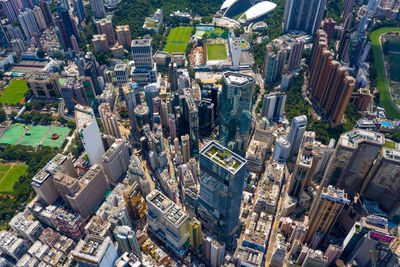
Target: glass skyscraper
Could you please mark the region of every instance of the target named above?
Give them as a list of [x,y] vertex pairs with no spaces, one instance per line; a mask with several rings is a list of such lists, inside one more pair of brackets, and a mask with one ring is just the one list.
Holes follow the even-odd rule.
[[212,141],[203,148],[200,152],[200,192],[198,210],[198,214],[203,226],[207,229],[219,239],[230,245],[240,225],[239,217],[240,213],[241,200],[246,172],[247,161],[216,142]]
[[220,101],[220,129],[219,127],[220,143],[237,153],[243,156],[245,154],[249,140],[252,114],[252,94],[255,81],[253,77],[248,75],[232,72],[227,72],[222,75],[223,81],[223,86]]

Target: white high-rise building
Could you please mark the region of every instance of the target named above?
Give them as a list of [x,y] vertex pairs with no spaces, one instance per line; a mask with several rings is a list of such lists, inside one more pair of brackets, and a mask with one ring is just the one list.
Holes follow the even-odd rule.
[[100,131],[93,111],[91,108],[80,105],[75,105],[75,114],[76,128],[84,146],[89,159],[92,165],[96,163],[101,165],[102,161],[102,156],[105,152]]
[[301,115],[294,118],[293,118],[290,129],[288,139],[290,143],[290,151],[288,157],[289,160],[292,160],[293,157],[297,157],[298,153],[303,137],[305,130],[306,130],[307,118],[305,115]]
[[133,59],[135,63],[135,68],[148,70],[153,68],[153,61],[152,54],[151,39],[134,39],[136,40],[132,40],[131,46],[132,56],[133,54]]
[[262,107],[261,111],[262,117],[266,117],[269,120],[278,120],[283,117],[283,114],[286,100],[287,96],[285,93],[279,92],[275,92],[268,94],[264,95]]

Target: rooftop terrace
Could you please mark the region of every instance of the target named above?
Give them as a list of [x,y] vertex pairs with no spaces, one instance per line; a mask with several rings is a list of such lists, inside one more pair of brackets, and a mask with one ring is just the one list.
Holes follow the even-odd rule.
[[213,161],[217,163],[226,169],[233,173],[234,173],[246,162],[244,159],[230,151],[230,150],[214,142],[212,142],[206,146],[200,153],[206,156]]

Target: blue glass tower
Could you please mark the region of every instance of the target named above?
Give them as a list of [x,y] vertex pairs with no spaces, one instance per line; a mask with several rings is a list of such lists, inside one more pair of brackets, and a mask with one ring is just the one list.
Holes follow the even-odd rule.
[[241,200],[246,173],[247,161],[216,142],[212,141],[203,148],[200,152],[200,193],[198,207],[198,216],[201,221],[203,226],[215,235],[218,239],[223,241],[230,245],[240,225],[239,217],[240,213]]

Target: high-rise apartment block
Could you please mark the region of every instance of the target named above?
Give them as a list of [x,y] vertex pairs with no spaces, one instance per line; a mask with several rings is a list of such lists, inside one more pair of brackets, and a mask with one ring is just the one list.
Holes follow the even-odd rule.
[[115,41],[115,35],[113,26],[112,22],[110,18],[104,18],[99,21],[98,21],[96,25],[98,29],[98,32],[102,34],[105,34],[109,45],[112,46],[114,45]]
[[1,3],[5,14],[9,21],[12,23],[16,22],[20,13],[20,9],[17,0],[2,0]]
[[345,192],[332,186],[328,186],[323,188],[321,192],[314,202],[311,208],[309,216],[309,229],[307,233],[305,238],[308,243],[311,244],[311,247],[316,248],[329,232],[330,232],[331,228],[340,214],[344,206],[350,204],[350,203]]
[[126,140],[122,139],[117,139],[103,155],[102,158],[102,164],[104,168],[105,173],[107,176],[108,180],[112,185],[116,185],[122,176],[127,171],[129,164],[129,151],[130,149]]
[[244,155],[247,148],[250,133],[252,113],[252,94],[255,83],[255,79],[251,76],[233,72],[227,72],[222,75],[223,85],[220,101],[221,105],[220,110],[220,123],[219,134],[221,143],[241,155]]
[[329,184],[344,189],[347,194],[352,197],[359,193],[369,171],[375,159],[385,142],[384,134],[358,129],[353,129],[352,131],[342,134],[338,142],[334,151],[322,182],[322,186],[325,186]]
[[287,96],[286,93],[278,92],[274,92],[264,95],[263,100],[261,112],[261,117],[265,117],[269,120],[278,120],[282,118],[283,116],[285,104]]
[[33,10],[27,9],[23,11],[17,16],[21,25],[26,37],[30,40],[35,34],[39,34],[41,32],[40,31],[36,22],[35,17],[32,11]]
[[110,104],[106,102],[101,104],[100,104],[99,108],[98,108],[102,124],[104,128],[104,132],[109,135],[113,136],[116,138],[121,138],[121,134],[118,123],[118,120],[115,114],[111,112]]
[[300,66],[304,48],[304,41],[300,40],[296,40],[292,43],[289,55],[287,61],[286,70],[289,71],[295,70],[299,68]]
[[314,34],[315,32],[320,26],[322,18],[326,4],[326,0],[288,0],[285,5],[283,30],[286,32],[291,31],[296,31],[305,32],[309,34]]
[[115,30],[116,32],[118,43],[124,47],[125,48],[127,48],[131,46],[131,42],[132,42],[130,30],[129,25],[118,25]]
[[238,230],[241,198],[243,190],[247,161],[238,155],[232,152],[218,143],[212,141],[203,148],[200,153],[200,192],[198,212],[199,212],[199,218],[203,226],[208,229],[220,239],[230,243]]
[[326,33],[322,30],[317,30],[317,36],[314,41],[309,67],[309,87],[312,98],[318,105],[329,122],[332,127],[336,127],[340,124],[356,82],[354,78],[348,74],[347,68],[341,66],[339,62],[333,60],[333,53],[329,50],[328,46]]
[[76,128],[84,146],[89,159],[92,164],[101,164],[102,160],[102,156],[105,152],[103,143],[100,131],[97,122],[96,118],[92,109],[81,105],[75,105],[75,114]]

